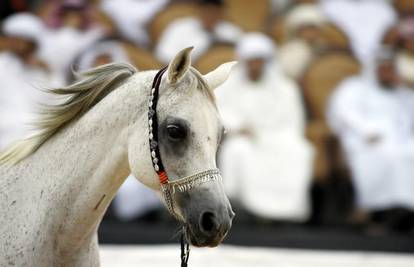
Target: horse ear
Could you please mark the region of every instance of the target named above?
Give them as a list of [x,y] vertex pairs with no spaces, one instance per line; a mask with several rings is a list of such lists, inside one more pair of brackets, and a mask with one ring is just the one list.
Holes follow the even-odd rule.
[[191,57],[190,55],[193,48],[194,47],[188,47],[177,53],[177,54],[174,58],[169,64],[168,69],[168,82],[171,84],[175,84],[180,81],[180,80],[186,73],[189,69],[191,64]]
[[225,82],[229,76],[232,69],[237,63],[237,61],[233,61],[225,63],[222,64],[214,70],[205,75],[204,77],[210,87],[210,88],[215,89]]

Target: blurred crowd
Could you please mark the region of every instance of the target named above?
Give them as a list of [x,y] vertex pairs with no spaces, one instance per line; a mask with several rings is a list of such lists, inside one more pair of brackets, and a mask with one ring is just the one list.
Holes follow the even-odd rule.
[[[38,102],[55,102],[37,88],[50,88],[63,86],[76,80],[76,72],[112,62],[129,62],[141,71],[160,68],[169,62],[178,50],[193,45],[193,65],[204,75],[225,61],[238,60],[238,64],[230,78],[217,92],[218,103],[227,132],[219,151],[218,159],[227,192],[238,208],[247,214],[253,223],[268,223],[284,221],[319,224],[339,224],[368,225],[369,231],[414,231],[414,1],[406,0],[191,0],[3,0],[0,4],[1,27],[0,46],[0,149],[27,132],[26,124],[32,119]],[[158,210],[161,202],[131,176],[122,187],[112,207],[118,219],[133,220]]]

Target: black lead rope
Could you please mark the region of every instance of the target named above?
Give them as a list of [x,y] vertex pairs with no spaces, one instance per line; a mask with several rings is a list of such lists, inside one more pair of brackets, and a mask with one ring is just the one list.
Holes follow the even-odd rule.
[[187,267],[190,254],[190,249],[189,244],[185,235],[185,227],[184,225],[182,230],[181,237],[181,267]]

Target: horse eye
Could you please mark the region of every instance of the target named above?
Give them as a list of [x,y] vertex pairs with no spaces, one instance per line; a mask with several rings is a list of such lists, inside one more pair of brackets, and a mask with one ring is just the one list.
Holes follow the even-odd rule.
[[174,140],[180,140],[185,138],[186,136],[186,132],[183,127],[182,127],[178,125],[168,125],[167,128],[167,132],[169,137]]

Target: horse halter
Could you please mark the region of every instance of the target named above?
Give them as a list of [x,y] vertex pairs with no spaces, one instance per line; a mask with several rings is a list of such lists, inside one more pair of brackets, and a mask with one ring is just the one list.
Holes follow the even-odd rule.
[[174,209],[174,202],[172,196],[176,191],[183,192],[189,191],[196,186],[211,181],[221,180],[220,170],[216,169],[209,169],[177,180],[171,181],[169,179],[162,162],[159,148],[158,133],[158,123],[156,110],[159,93],[159,89],[163,74],[167,71],[167,67],[163,67],[156,75],[153,81],[148,106],[149,107],[148,114],[149,136],[150,151],[154,169],[158,176],[160,181],[161,187],[168,211],[176,218],[180,220],[178,215]]
[[[180,192],[187,192],[197,185],[211,181],[221,180],[221,176],[218,169],[212,169],[200,172],[177,180],[171,181],[169,179],[162,162],[159,148],[158,133],[158,122],[156,110],[159,93],[159,89],[163,74],[167,71],[167,67],[163,67],[155,76],[152,84],[148,107],[149,142],[151,157],[154,169],[158,176],[166,205],[168,210],[176,219],[180,221],[178,214],[174,211],[174,202],[172,196],[177,190]],[[186,267],[188,262],[190,250],[189,245],[185,236],[186,230],[184,224],[182,231],[181,240],[181,266]]]

